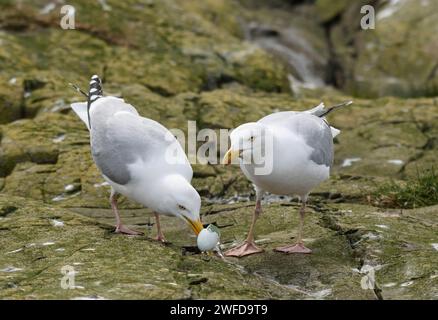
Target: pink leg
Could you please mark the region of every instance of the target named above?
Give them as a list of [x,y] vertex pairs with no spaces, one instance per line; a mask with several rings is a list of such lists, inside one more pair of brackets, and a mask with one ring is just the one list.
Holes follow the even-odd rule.
[[244,243],[240,245],[225,252],[225,256],[241,257],[252,254],[263,252],[263,249],[257,247],[254,241],[254,228],[257,220],[261,212],[261,201],[257,200],[252,222],[247,238]]
[[157,231],[157,235],[155,239],[156,240],[160,242],[166,243],[166,240],[162,231],[160,222],[160,218],[158,213],[154,213],[156,221]]
[[306,202],[304,200],[300,209],[300,221],[298,237],[297,243],[293,245],[289,245],[281,247],[275,248],[274,251],[276,251],[284,253],[298,253],[309,254],[313,251],[312,250],[304,246],[302,239],[302,231],[304,223],[305,210],[306,206]]
[[116,218],[116,228],[115,232],[117,233],[121,233],[131,235],[143,235],[143,233],[132,230],[126,227],[121,221],[117,206],[117,195],[115,191],[111,190],[110,200],[112,208]]

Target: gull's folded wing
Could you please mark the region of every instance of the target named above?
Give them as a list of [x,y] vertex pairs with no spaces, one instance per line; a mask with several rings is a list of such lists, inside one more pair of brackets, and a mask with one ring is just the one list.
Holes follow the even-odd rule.
[[[300,112],[294,111],[288,111],[278,112],[268,115],[258,121],[258,122],[267,124],[271,123],[287,121],[289,117],[298,115],[302,113],[310,114],[314,116],[319,117],[325,120],[327,124],[330,128],[331,132],[333,138],[337,136],[341,131],[338,129],[329,125],[327,121],[321,115],[327,114],[328,111],[325,107],[324,103],[320,103],[319,105],[311,109]],[[342,104],[334,107],[328,109],[332,110],[341,106],[352,104],[349,102]]]
[[71,106],[71,107],[73,110],[86,125],[89,131],[90,129],[90,127],[88,122],[87,107],[87,103],[85,102],[80,102],[76,103],[72,103]]
[[[165,161],[165,156],[168,146],[174,143],[182,150],[179,154],[183,158],[179,167],[183,167],[184,175],[191,179],[192,171],[183,150],[178,142],[172,134],[163,126],[157,122],[150,119],[144,118],[127,111],[119,111],[106,120],[104,124],[97,129],[93,128],[92,145],[92,153],[96,164],[104,175],[114,182],[121,185],[126,185],[133,177],[128,165],[136,163],[139,159],[144,166],[143,172],[148,167],[155,167],[155,165],[148,166],[148,163],[157,163]],[[174,166],[174,170],[178,170],[178,166]]]
[[[322,101],[319,105],[309,110],[304,111],[304,112],[309,113],[316,116],[325,118],[326,117],[322,116],[326,114],[335,108],[345,105],[348,105],[352,103],[350,102],[349,102],[327,109],[325,109],[325,106],[323,102]],[[331,131],[332,135],[333,138],[337,136],[341,131],[338,129],[334,127],[330,126]]]

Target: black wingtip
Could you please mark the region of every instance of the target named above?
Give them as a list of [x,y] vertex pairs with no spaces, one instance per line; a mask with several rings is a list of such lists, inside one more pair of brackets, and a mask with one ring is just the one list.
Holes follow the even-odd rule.
[[97,75],[93,75],[90,81],[89,94],[88,94],[90,102],[91,103],[95,101],[103,95],[102,84],[101,80]]
[[351,105],[354,102],[351,100],[344,102],[333,106],[328,108],[325,112],[319,115],[320,118],[324,117],[334,110],[338,109],[338,108]]
[[91,130],[90,112],[90,108],[91,104],[103,96],[102,83],[101,79],[97,75],[93,75],[91,78],[90,83],[88,95],[87,108],[88,122]]

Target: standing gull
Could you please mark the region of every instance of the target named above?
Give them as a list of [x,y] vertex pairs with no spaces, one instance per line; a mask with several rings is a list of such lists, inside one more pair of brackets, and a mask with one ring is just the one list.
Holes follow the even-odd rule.
[[[300,222],[297,243],[277,248],[274,250],[285,253],[311,253],[311,250],[304,246],[302,235],[306,204],[310,191],[320,183],[328,178],[333,161],[333,139],[340,131],[330,126],[325,119],[326,114],[340,107],[350,105],[351,101],[326,109],[323,103],[312,109],[302,112],[287,111],[271,114],[254,123],[246,123],[233,130],[230,136],[231,146],[223,160],[224,164],[230,164],[234,159],[239,158],[241,170],[248,179],[253,182],[256,192],[256,204],[250,229],[244,243],[227,251],[224,255],[240,257],[264,251],[254,243],[254,229],[257,219],[262,211],[261,202],[264,192],[268,192],[281,195],[298,195],[302,203],[300,210]],[[255,161],[256,156],[264,153],[265,163]],[[264,172],[260,171],[260,164],[265,165],[268,171]]]
[[109,96],[103,96],[101,81],[95,74],[91,79],[87,102],[81,103],[74,103],[70,106],[86,125],[90,132],[91,153],[94,161],[105,179],[111,186],[110,202],[116,219],[116,232],[133,235],[137,235],[142,233],[127,228],[121,221],[117,206],[117,195],[121,194],[153,210],[155,215],[158,234],[156,240],[165,241],[162,231],[159,218],[161,214],[179,217],[189,224],[197,235],[204,228],[199,217],[201,202],[200,196],[190,183],[193,175],[192,169],[182,148],[172,133],[157,122],[140,116],[135,108],[120,98]]

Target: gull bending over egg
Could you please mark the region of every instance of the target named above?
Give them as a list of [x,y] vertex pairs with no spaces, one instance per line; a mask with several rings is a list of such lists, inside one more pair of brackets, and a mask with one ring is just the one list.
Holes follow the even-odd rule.
[[[161,228],[159,218],[161,214],[179,217],[189,224],[197,236],[203,228],[200,217],[201,198],[191,184],[193,173],[192,169],[184,152],[178,141],[170,131],[157,122],[140,116],[135,108],[122,99],[111,96],[103,96],[101,81],[95,74],[91,79],[89,93],[85,93],[74,87],[88,98],[88,102],[74,103],[70,106],[86,125],[90,132],[91,153],[95,163],[105,179],[111,186],[110,202],[116,219],[116,227],[115,232],[133,235],[137,235],[142,233],[127,228],[122,222],[117,207],[117,195],[121,194],[153,210],[155,215],[158,234],[157,240],[165,241]],[[172,150],[170,157],[168,150]]]
[[[230,134],[231,146],[223,160],[224,164],[230,164],[234,159],[239,158],[241,169],[246,177],[255,184],[256,196],[256,204],[253,218],[247,238],[244,243],[226,252],[225,255],[239,257],[264,251],[254,243],[254,228],[261,211],[261,200],[264,192],[282,195],[298,195],[302,203],[300,210],[300,222],[297,243],[277,248],[274,250],[285,253],[311,253],[311,250],[304,246],[302,234],[307,198],[311,190],[324,180],[328,179],[334,156],[333,145],[333,139],[340,131],[330,126],[324,118],[328,113],[342,106],[350,105],[352,101],[351,101],[326,109],[323,103],[312,109],[302,112],[287,111],[274,113],[263,118],[257,122],[240,125]],[[265,152],[264,157],[266,161],[264,165],[269,164],[268,171],[264,173],[260,166],[261,162],[249,161],[243,161],[253,159],[256,154],[263,153],[262,148]]]

